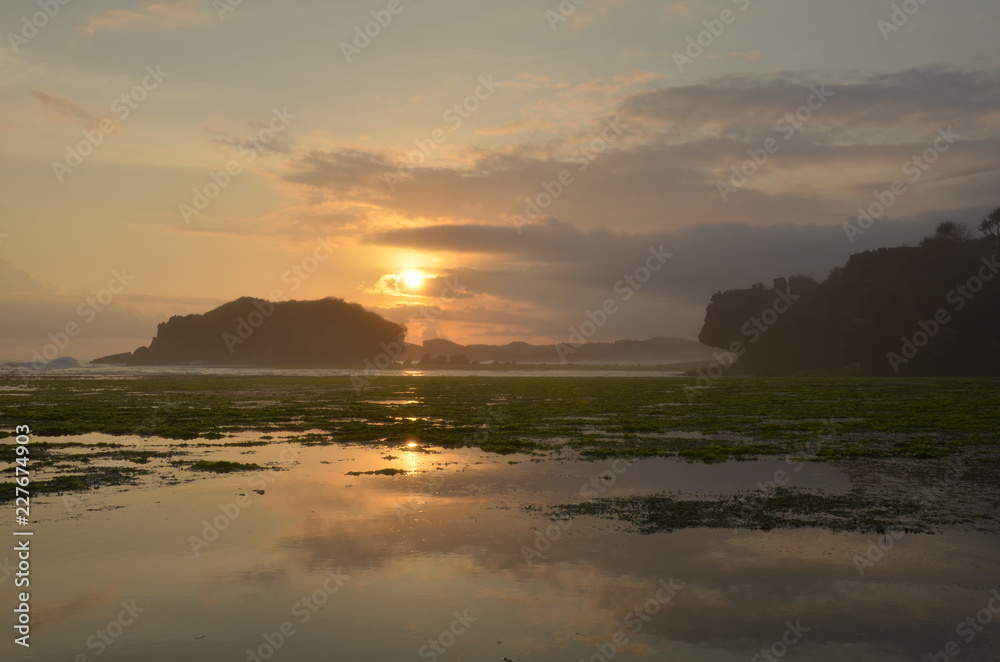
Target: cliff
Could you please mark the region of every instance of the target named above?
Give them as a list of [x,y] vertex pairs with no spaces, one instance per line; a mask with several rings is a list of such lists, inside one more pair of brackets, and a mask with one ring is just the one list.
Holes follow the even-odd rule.
[[148,347],[140,347],[133,352],[104,357],[93,362],[132,365],[343,365],[360,364],[384,352],[383,344],[401,343],[405,335],[405,327],[389,321],[357,304],[333,298],[311,301],[270,302],[262,299],[243,297],[205,313],[173,317],[158,326],[156,335]]
[[996,241],[930,237],[918,247],[886,248],[854,255],[820,284],[807,277],[778,278],[772,286],[720,292],[712,297],[699,339],[707,345],[729,349],[740,357],[733,366],[725,366],[727,374],[779,375],[814,370],[839,370],[847,368],[871,375],[1000,375],[1000,279]]

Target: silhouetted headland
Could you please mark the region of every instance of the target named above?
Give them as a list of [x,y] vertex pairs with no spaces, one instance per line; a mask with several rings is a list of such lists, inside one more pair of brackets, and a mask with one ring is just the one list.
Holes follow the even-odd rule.
[[387,320],[357,304],[334,298],[310,301],[271,302],[244,296],[205,313],[171,317],[167,322],[158,324],[157,333],[148,347],[141,347],[132,352],[103,357],[93,362],[139,366],[199,364],[210,365],[327,365],[358,364],[393,349],[394,343],[401,343],[405,336],[405,327]]
[[699,338],[704,344],[729,350],[715,370],[726,374],[785,375],[816,370],[844,371],[874,375],[1000,376],[1000,263],[1000,242],[984,221],[983,238],[975,239],[964,226],[947,221],[917,247],[884,248],[852,255],[845,266],[835,268],[822,283],[803,275],[775,279],[771,288],[759,282],[749,289],[718,292],[711,299]]

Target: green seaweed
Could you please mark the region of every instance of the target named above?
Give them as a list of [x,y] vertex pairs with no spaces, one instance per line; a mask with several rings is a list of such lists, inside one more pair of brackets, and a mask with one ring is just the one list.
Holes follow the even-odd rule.
[[393,468],[384,468],[376,470],[362,471],[349,471],[344,474],[350,476],[373,475],[377,475],[394,476],[408,473],[405,469]]
[[[934,459],[962,453],[977,462],[994,457],[1000,437],[1000,380],[947,378],[899,379],[845,377],[723,378],[695,391],[695,379],[648,376],[635,377],[395,376],[368,378],[360,390],[349,377],[198,377],[115,380],[30,379],[31,398],[0,392],[0,408],[10,420],[29,421],[34,433],[47,439],[92,433],[150,436],[184,441],[222,439],[211,446],[256,445],[270,443],[399,445],[411,442],[446,448],[474,447],[497,454],[541,454],[552,451],[593,459],[612,457],[672,457],[706,463],[789,455],[820,461],[877,458]],[[240,433],[262,434],[273,439],[242,441],[225,439]],[[12,435],[12,425],[0,428],[0,438]],[[0,459],[10,452],[0,443]],[[49,460],[41,450],[37,460]]]
[[683,498],[678,494],[660,494],[639,496],[600,498],[583,503],[558,505],[549,511],[552,518],[563,519],[581,516],[593,516],[619,520],[636,532],[647,534],[699,527],[762,530],[819,527],[834,531],[873,533],[896,531],[915,533],[932,533],[935,528],[960,524],[981,524],[979,516],[957,514],[935,505],[915,498],[879,496],[862,489],[854,489],[847,493],[831,495],[787,487],[779,487],[773,490],[749,492],[698,499]]
[[[82,491],[108,486],[133,485],[138,483],[139,477],[151,473],[144,469],[121,467],[96,467],[83,474],[66,474],[47,479],[31,481],[26,489],[31,495],[48,494],[53,494],[65,492]],[[16,494],[14,482],[1,482],[0,487],[0,503],[7,502],[14,500]]]
[[261,471],[266,468],[254,463],[243,463],[228,461],[213,461],[199,460],[190,465],[190,470],[218,473],[226,473],[252,471]]

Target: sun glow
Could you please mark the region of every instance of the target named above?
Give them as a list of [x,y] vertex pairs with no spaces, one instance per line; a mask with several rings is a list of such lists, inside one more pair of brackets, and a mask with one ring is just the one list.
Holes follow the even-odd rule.
[[403,274],[402,278],[404,283],[408,289],[413,290],[419,289],[421,287],[426,276],[419,271],[411,270]]

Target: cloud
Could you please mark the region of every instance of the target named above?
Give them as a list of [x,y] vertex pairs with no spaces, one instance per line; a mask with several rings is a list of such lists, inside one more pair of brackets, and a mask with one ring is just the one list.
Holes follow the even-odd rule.
[[[164,300],[157,297],[131,297],[125,292],[115,296],[111,302],[103,306],[89,290],[70,291],[33,277],[25,270],[6,260],[0,259],[0,307],[4,312],[0,319],[0,359],[28,360],[33,353],[54,342],[51,337],[66,333],[67,326],[75,323],[77,332],[59,352],[58,356],[74,356],[78,358],[94,358],[103,354],[134,349],[140,342],[147,343],[164,317],[165,303],[171,304],[169,308],[176,310],[178,300]],[[193,300],[181,300],[181,305],[188,309]]]
[[[787,224],[758,226],[731,223],[699,224],[676,230],[630,234],[605,229],[583,230],[551,218],[546,222],[526,227],[523,237],[507,226],[460,224],[390,230],[366,236],[367,243],[416,250],[486,255],[524,265],[523,273],[544,274],[546,279],[577,284],[583,289],[603,290],[643,264],[652,251],[662,250],[673,254],[668,263],[678,277],[669,283],[657,281],[650,289],[700,299],[705,291],[744,286],[756,280],[766,280],[798,271],[811,273],[819,279],[855,251],[841,227]],[[481,268],[463,273],[470,292],[486,292],[514,299],[519,289],[497,290],[500,282],[514,277],[517,269],[490,270]],[[882,226],[875,243],[914,243],[932,230],[933,220],[927,219],[917,223],[889,222]],[[526,293],[540,289],[536,286],[523,288]],[[969,210],[963,214],[972,217],[978,212]]]
[[[376,231],[380,218],[407,219],[416,227],[441,219],[492,225],[518,214],[526,217],[537,209],[540,219],[553,216],[583,228],[628,227],[639,233],[652,228],[678,228],[705,222],[767,226],[776,223],[840,225],[894,180],[905,178],[909,190],[890,211],[891,218],[907,218],[923,212],[984,206],[996,199],[992,176],[1000,166],[1000,127],[993,127],[1000,102],[1000,77],[997,73],[915,70],[825,86],[831,97],[799,130],[778,132],[775,123],[809,99],[816,75],[795,72],[763,80],[755,76],[729,77],[709,83],[633,93],[619,103],[624,133],[611,142],[602,142],[597,129],[543,145],[525,143],[494,149],[478,148],[454,155],[448,162],[407,162],[387,152],[357,145],[307,152],[291,161],[286,181],[304,186],[310,197],[368,210],[369,226]],[[768,138],[777,139],[780,149],[742,188],[724,201],[717,187]],[[926,150],[941,128],[953,124],[962,138],[915,180],[903,172],[904,163]],[[402,180],[391,187],[386,178],[395,174]],[[571,181],[560,186],[560,175]]]
[[[928,216],[911,222],[883,221],[865,234],[863,243],[851,245],[841,227],[784,224],[757,226],[730,223],[702,224],[674,230],[633,234],[598,229],[585,231],[554,219],[528,227],[520,237],[507,226],[460,224],[389,230],[366,237],[368,243],[395,248],[453,254],[448,260],[458,264],[477,264],[444,270],[443,277],[454,279],[468,293],[465,306],[446,305],[449,314],[438,317],[442,321],[475,321],[516,336],[515,331],[533,337],[559,338],[567,329],[609,297],[619,302],[621,311],[606,337],[674,335],[693,337],[698,333],[707,303],[715,291],[746,287],[753,283],[804,272],[820,281],[856,251],[903,244],[913,245],[932,232],[934,224],[943,216]],[[631,289],[627,280],[662,251],[673,255],[624,302],[622,292]],[[981,217],[983,209],[955,209],[945,216],[966,220]]]
[[137,10],[121,9],[104,11],[88,17],[86,24],[79,29],[86,34],[94,34],[100,31],[112,31],[134,29],[172,29],[205,23],[215,19],[208,8],[211,4],[197,0],[177,0],[173,2],[150,2]]
[[929,68],[870,76],[851,82],[835,81],[829,74],[798,72],[772,76],[730,75],[708,83],[661,89],[635,94],[624,102],[621,111],[629,118],[659,126],[697,131],[711,128],[718,137],[746,135],[749,127],[767,130],[788,113],[793,113],[821,88],[831,97],[809,120],[807,129],[815,139],[819,133],[835,128],[840,142],[878,143],[906,132],[934,129],[951,124],[970,132],[974,129],[996,133],[1000,126],[1000,69],[969,71]]
[[662,12],[663,17],[672,20],[678,17],[687,16],[691,13],[692,9],[690,0],[678,0],[680,1],[671,2],[663,5]]
[[501,136],[544,131],[552,128],[552,124],[548,121],[542,118],[536,117],[514,120],[495,127],[477,129],[474,133],[478,135],[491,136]]
[[34,295],[44,293],[53,293],[57,291],[54,286],[34,278],[26,271],[6,260],[0,259],[0,295]]
[[661,74],[640,70],[635,71],[619,75],[609,79],[600,79],[579,84],[572,89],[577,92],[618,92],[628,87],[636,85],[645,85],[662,78]]
[[[734,75],[700,84],[622,93],[617,102],[624,133],[602,143],[600,130],[608,114],[592,116],[587,128],[545,143],[513,141],[499,148],[454,149],[447,161],[415,160],[400,170],[400,155],[354,143],[297,154],[289,163],[284,180],[300,188],[318,210],[334,205],[355,217],[350,230],[362,244],[428,254],[427,264],[450,265],[438,271],[465,284],[469,297],[448,306],[448,319],[465,325],[465,332],[489,335],[489,328],[558,338],[573,321],[614,293],[615,284],[638,267],[650,249],[662,247],[675,255],[613,323],[621,335],[697,335],[708,299],[715,292],[805,271],[820,280],[854,252],[917,241],[947,217],[973,222],[996,205],[995,175],[1000,169],[1000,126],[996,126],[1000,81],[997,71],[911,70],[866,77],[794,72],[768,76]],[[905,181],[906,191],[870,231],[852,245],[842,227],[896,179]],[[780,148],[725,202],[717,186],[770,137]],[[790,136],[775,131],[776,122],[805,103],[825,78],[829,100]],[[911,160],[924,154],[942,128],[952,124],[961,137],[930,164],[913,170]],[[519,234],[511,219],[514,213],[529,221]],[[390,186],[385,176],[396,174],[400,179]]]
[[31,91],[34,99],[45,113],[65,121],[69,121],[85,127],[91,127],[100,119],[69,98],[61,97],[36,89]]
[[428,299],[444,298],[449,300],[466,299],[472,296],[462,285],[449,278],[454,275],[449,269],[444,273],[439,273],[425,275],[418,287],[411,286],[405,274],[382,274],[370,292],[422,301],[418,306],[424,306]]
[[258,120],[254,120],[247,123],[247,129],[242,132],[230,131],[221,119],[213,117],[208,120],[203,128],[210,137],[213,144],[238,151],[242,154],[253,151],[257,156],[280,155],[290,155],[294,148],[295,141],[292,135],[285,130],[276,132],[270,129],[268,123]]

